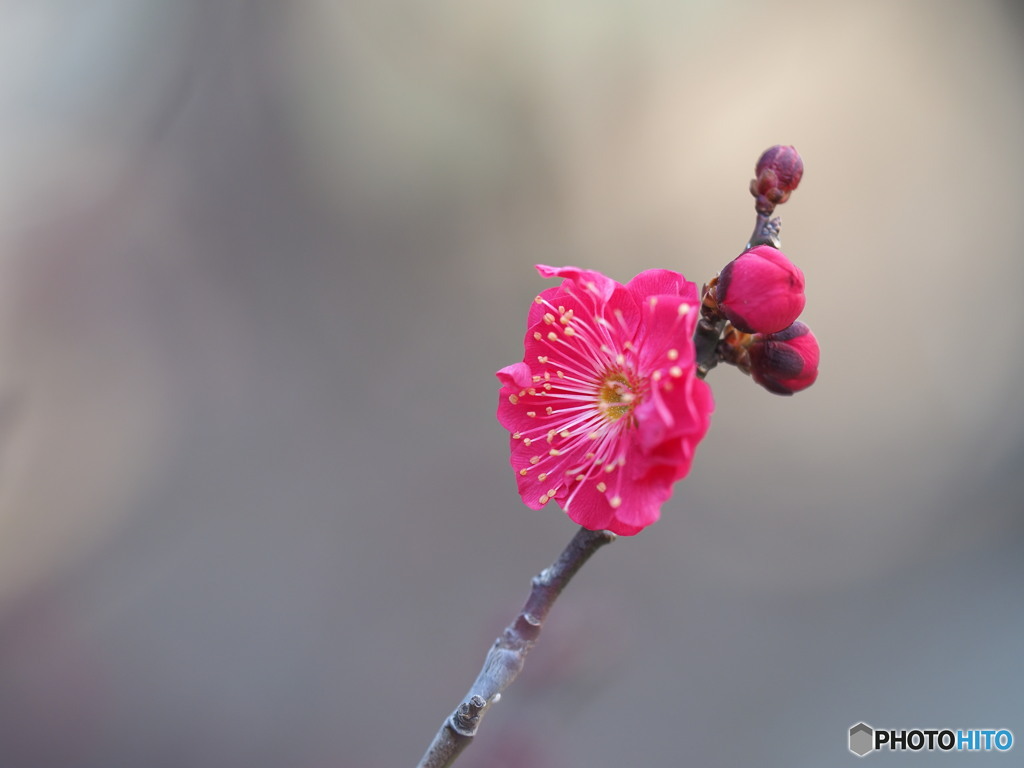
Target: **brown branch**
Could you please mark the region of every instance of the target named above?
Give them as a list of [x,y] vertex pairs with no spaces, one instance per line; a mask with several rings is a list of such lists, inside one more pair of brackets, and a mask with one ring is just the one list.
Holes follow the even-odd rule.
[[615,539],[615,534],[605,531],[592,531],[581,528],[552,565],[533,578],[531,592],[522,611],[497,639],[488,653],[481,671],[463,701],[443,724],[419,763],[417,768],[448,768],[476,735],[480,721],[490,706],[500,700],[502,692],[512,683],[524,666],[526,654],[535,643],[552,606],[559,595],[579,569],[599,548]]

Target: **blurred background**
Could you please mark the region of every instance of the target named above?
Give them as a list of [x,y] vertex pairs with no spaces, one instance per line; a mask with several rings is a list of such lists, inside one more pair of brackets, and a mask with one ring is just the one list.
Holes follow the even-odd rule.
[[[4,768],[411,767],[476,675],[488,646],[525,601],[530,577],[554,558],[575,528],[554,506],[535,513],[520,503],[495,412],[498,368],[519,359],[527,307],[544,285],[534,263],[595,267],[624,282],[646,267],[674,267],[700,284],[740,251],[755,221],[748,186],[758,154],[773,143],[795,144],[807,164],[803,183],[781,212],[785,251],[807,274],[809,322],[823,346],[819,383],[795,398],[774,397],[731,368],[712,373],[717,411],[691,471],[653,528],[601,551],[563,595],[527,665],[459,766],[852,766],[845,733],[858,720],[883,728],[1009,728],[1024,741],[1024,473],[1020,216],[1024,206],[1024,16],[1011,0],[582,2],[148,0],[0,0],[0,763]],[[995,756],[936,755],[935,764],[981,764]]]

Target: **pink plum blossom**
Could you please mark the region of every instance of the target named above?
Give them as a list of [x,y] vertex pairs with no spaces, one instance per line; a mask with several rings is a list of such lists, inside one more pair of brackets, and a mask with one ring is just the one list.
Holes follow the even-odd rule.
[[661,505],[671,496],[673,484],[688,473],[696,446],[708,429],[713,402],[709,386],[696,376],[693,337],[699,314],[698,286],[668,269],[642,272],[624,286],[598,272],[569,267],[559,268],[537,265],[541,276],[565,278],[560,286],[547,289],[537,296],[528,317],[524,360],[497,371],[501,383],[497,419],[511,434],[511,462],[524,504],[537,510],[553,499],[574,521],[587,528],[632,536],[659,518]]

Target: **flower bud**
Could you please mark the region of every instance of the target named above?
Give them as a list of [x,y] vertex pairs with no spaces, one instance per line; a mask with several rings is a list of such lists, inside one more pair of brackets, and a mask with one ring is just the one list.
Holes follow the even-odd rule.
[[784,395],[790,395],[811,386],[817,378],[820,353],[818,342],[808,326],[798,321],[779,333],[769,334],[756,334],[748,350],[751,376],[759,384],[773,393]]
[[731,262],[721,271],[714,289],[720,310],[736,328],[747,333],[774,333],[783,330],[793,323],[805,306],[804,274],[780,251],[770,246],[760,245],[745,252]]
[[786,202],[791,192],[797,188],[803,173],[803,161],[793,146],[775,145],[764,152],[758,160],[755,170],[757,178],[751,181],[750,190],[756,199],[756,210],[763,215],[770,215],[775,206]]

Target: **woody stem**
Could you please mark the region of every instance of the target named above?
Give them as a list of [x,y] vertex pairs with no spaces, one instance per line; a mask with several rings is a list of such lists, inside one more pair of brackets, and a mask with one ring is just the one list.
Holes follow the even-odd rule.
[[696,368],[698,377],[704,379],[710,370],[718,364],[719,360],[717,349],[725,323],[724,319],[714,321],[703,316],[698,322],[694,338],[696,357]]
[[609,531],[591,531],[581,527],[552,565],[533,577],[531,592],[521,612],[497,639],[486,656],[481,672],[460,704],[442,725],[416,768],[448,768],[474,737],[482,718],[491,705],[499,700],[503,691],[510,685],[523,668],[526,655],[538,639],[540,631],[553,604],[575,574],[598,549],[617,537]]

